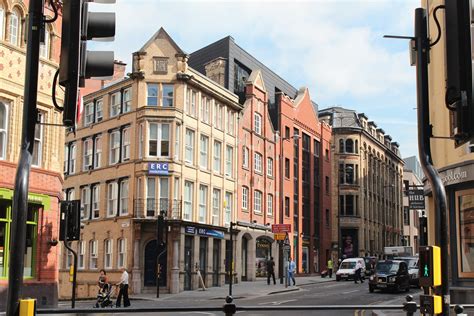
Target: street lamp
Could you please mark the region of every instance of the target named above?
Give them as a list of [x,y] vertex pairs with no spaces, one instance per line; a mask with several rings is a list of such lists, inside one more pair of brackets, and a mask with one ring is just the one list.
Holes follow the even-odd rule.
[[[280,147],[280,210],[279,223],[283,225],[284,219],[284,193],[283,195],[284,189],[284,166],[285,160],[283,157],[283,147],[284,141],[289,141],[292,139],[298,140],[300,138],[299,134],[295,133],[294,135],[281,138]],[[284,275],[287,275],[284,272],[284,265],[287,265],[287,255],[284,251],[283,246],[283,241],[279,241],[279,272],[280,284],[283,284]],[[280,132],[282,132],[282,128],[280,128]]]

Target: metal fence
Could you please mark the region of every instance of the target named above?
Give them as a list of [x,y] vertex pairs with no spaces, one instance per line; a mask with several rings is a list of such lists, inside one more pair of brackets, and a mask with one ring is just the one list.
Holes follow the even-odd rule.
[[170,219],[181,219],[182,210],[181,205],[181,200],[170,199],[166,198],[146,198],[142,199],[135,199],[134,204],[134,218],[154,218],[161,213],[162,214]]

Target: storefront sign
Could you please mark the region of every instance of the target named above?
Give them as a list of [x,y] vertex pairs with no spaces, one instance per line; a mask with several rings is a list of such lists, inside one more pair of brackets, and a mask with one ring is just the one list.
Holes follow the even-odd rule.
[[414,210],[419,209],[425,209],[425,201],[424,190],[413,189],[409,189],[408,192],[409,208]]
[[473,163],[468,165],[462,166],[446,170],[439,172],[439,174],[444,185],[447,186],[455,184],[474,180],[474,167]]
[[287,233],[275,233],[274,235],[274,239],[280,241],[281,241],[285,240],[286,234]]
[[169,174],[168,163],[164,162],[149,162],[148,165],[148,174],[151,175],[167,175]]
[[191,226],[186,226],[185,229],[185,233],[188,234],[193,234],[193,235],[197,233],[198,235],[211,237],[223,239],[224,237],[224,232],[216,230],[203,228],[198,228]]
[[291,232],[291,224],[273,224],[272,227],[272,232],[275,233],[286,233]]
[[185,233],[188,234],[196,234],[196,228],[191,226],[186,226],[185,229]]

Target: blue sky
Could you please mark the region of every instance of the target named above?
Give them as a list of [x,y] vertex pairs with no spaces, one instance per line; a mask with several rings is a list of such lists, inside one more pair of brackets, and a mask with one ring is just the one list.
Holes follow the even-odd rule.
[[115,5],[93,5],[93,10],[111,9],[117,13],[117,34],[114,42],[94,45],[98,48],[115,50],[116,58],[130,64],[132,53],[140,48],[160,27],[164,28],[184,51],[190,53],[230,34],[239,45],[297,88],[304,86],[310,89],[311,97],[322,108],[338,105],[364,113],[373,120],[399,143],[403,157],[417,155],[415,68],[409,65],[408,40],[383,39],[383,34],[413,36],[413,12],[420,2],[416,0],[302,0],[274,1],[267,0],[215,1],[193,0],[118,0]]

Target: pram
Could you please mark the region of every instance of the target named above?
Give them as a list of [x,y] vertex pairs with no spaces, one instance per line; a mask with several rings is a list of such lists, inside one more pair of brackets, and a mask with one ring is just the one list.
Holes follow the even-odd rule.
[[115,287],[110,284],[106,283],[102,285],[102,286],[99,290],[96,301],[95,306],[97,308],[113,307],[113,303],[111,299],[112,296],[115,292],[114,288]]

